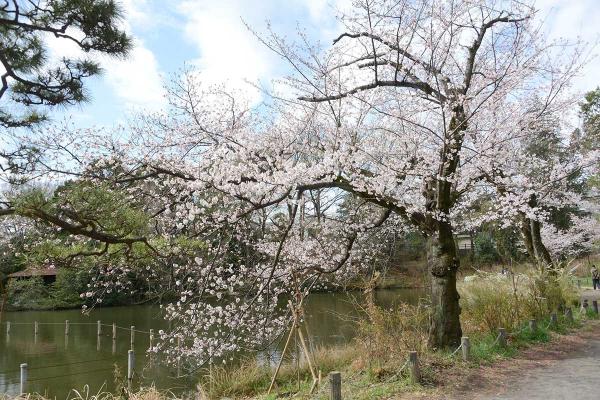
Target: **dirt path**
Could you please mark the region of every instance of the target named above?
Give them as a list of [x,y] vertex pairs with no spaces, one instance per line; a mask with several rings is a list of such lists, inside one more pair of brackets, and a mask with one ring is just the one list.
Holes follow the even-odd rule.
[[498,393],[473,397],[478,400],[515,400],[519,399],[536,400],[557,400],[561,399],[593,400],[600,399],[600,339],[595,339],[581,349],[571,354],[566,358],[540,368],[524,371],[522,375],[515,377],[512,383],[498,389]]
[[578,333],[561,337],[549,345],[539,346],[526,350],[516,359],[504,361],[493,366],[480,368],[467,376],[467,383],[449,396],[441,396],[446,399],[475,400],[583,400],[600,399],[600,323],[595,320]]
[[590,321],[580,330],[567,335],[557,337],[550,342],[533,346],[520,352],[517,357],[496,362],[491,365],[472,368],[458,368],[444,371],[434,388],[426,388],[421,392],[404,394],[392,397],[395,400],[546,400],[600,400],[600,321]]

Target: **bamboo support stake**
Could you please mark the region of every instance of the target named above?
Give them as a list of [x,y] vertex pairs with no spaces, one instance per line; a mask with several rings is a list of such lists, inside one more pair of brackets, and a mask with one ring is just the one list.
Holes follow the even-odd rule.
[[70,332],[70,322],[69,320],[65,320],[65,336],[68,336]]
[[295,332],[295,322],[294,320],[294,324],[290,330],[283,349],[282,354],[278,363],[270,384],[267,394],[268,395],[270,394],[274,386],[276,378],[283,362],[283,357],[291,341],[291,339]]
[[117,336],[117,328],[116,323],[113,322],[112,327],[112,339],[115,340],[116,340]]
[[132,350],[134,349],[135,333],[135,326],[131,326],[130,329],[130,346]]
[[101,322],[99,319],[97,322],[97,336],[100,336],[102,332],[102,327]]

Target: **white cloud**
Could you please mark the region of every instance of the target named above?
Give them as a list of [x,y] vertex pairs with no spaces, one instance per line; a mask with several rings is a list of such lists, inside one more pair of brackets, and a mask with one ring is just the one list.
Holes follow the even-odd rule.
[[154,110],[158,110],[166,104],[164,96],[163,80],[160,74],[157,60],[153,53],[143,45],[142,41],[136,40],[135,46],[127,58],[123,60],[105,59],[101,62],[105,70],[105,75],[106,80],[114,92],[128,107]]
[[[134,46],[129,55],[124,59],[118,59],[100,54],[86,54],[72,41],[65,39],[59,39],[49,36],[46,42],[50,50],[51,60],[57,60],[63,57],[76,58],[92,58],[99,62],[103,70],[103,79],[126,108],[158,110],[167,103],[163,96],[164,92],[162,78],[156,57],[149,49],[144,46],[144,42],[138,39],[134,39]],[[124,4],[127,18],[123,23],[123,28],[132,36],[131,22],[144,20],[143,13],[131,5]]]
[[253,4],[254,8],[242,15],[239,10],[247,10],[248,2],[241,0],[224,0],[217,2],[201,2],[190,0],[179,3],[178,10],[185,19],[184,31],[186,38],[198,48],[200,57],[193,61],[201,72],[201,78],[203,82],[211,84],[220,83],[230,88],[244,91],[255,101],[260,100],[260,93],[245,81],[256,83],[260,80],[269,79],[276,61],[272,53],[261,44],[244,25],[242,18],[251,24],[255,23],[258,15],[268,16],[268,2],[257,2]]
[[[597,0],[536,0],[536,7],[541,11],[539,17],[546,21],[548,36],[553,39],[562,38],[572,41],[580,39],[587,43],[595,56],[598,52],[598,46],[594,47],[600,38],[600,31],[598,27],[598,21],[600,21],[600,8]],[[600,85],[600,78],[597,73],[600,69],[600,59],[596,55],[582,70],[580,76],[575,79],[574,85],[576,89],[585,92],[593,89]]]

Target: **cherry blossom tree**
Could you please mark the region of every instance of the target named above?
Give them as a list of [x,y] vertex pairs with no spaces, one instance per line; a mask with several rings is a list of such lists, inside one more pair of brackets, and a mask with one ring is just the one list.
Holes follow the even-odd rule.
[[[170,332],[161,332],[164,342],[158,347],[174,358],[189,355],[195,365],[226,356],[231,351],[261,347],[280,334],[292,316],[282,300],[289,297],[294,307],[322,280],[343,281],[359,274],[379,257],[378,244],[390,232],[407,229],[419,230],[428,240],[428,268],[431,280],[431,319],[429,342],[435,349],[459,344],[462,335],[456,277],[459,265],[454,236],[459,220],[472,203],[498,190],[497,178],[518,180],[523,175],[514,169],[524,158],[519,139],[540,133],[530,128],[569,103],[568,83],[578,70],[579,48],[548,42],[541,33],[532,7],[520,1],[415,1],[361,0],[339,16],[343,30],[328,49],[313,44],[301,34],[301,43],[290,43],[274,33],[259,38],[292,66],[296,73],[282,80],[263,105],[253,106],[242,95],[202,84],[201,75],[187,70],[169,88],[170,109],[164,113],[142,116],[125,134],[89,131],[55,131],[38,136],[34,147],[46,149],[35,163],[46,179],[74,179],[90,183],[86,192],[103,183],[150,216],[145,228],[131,231],[106,230],[65,203],[35,203],[24,210],[8,200],[0,213],[43,219],[65,231],[107,246],[146,246],[173,266],[168,271],[181,296],[164,307],[174,326]],[[514,203],[508,195],[490,215],[518,213],[527,190],[520,190]],[[124,268],[109,270],[104,273],[119,282]],[[96,295],[107,287],[103,281],[89,295]],[[199,240],[192,247],[187,240]]]

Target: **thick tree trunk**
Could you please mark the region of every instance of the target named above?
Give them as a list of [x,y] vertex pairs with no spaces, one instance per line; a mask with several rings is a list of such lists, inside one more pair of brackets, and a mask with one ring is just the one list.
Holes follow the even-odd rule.
[[429,346],[435,349],[453,347],[460,345],[462,333],[460,322],[460,315],[459,296],[456,286],[456,275],[459,265],[459,261],[451,223],[449,221],[450,212],[456,200],[456,194],[451,179],[455,174],[459,164],[459,156],[466,127],[466,118],[463,106],[458,103],[453,109],[453,116],[449,124],[446,134],[446,142],[440,153],[440,164],[437,176],[425,185],[426,208],[433,215],[441,214],[441,217],[431,218],[428,231],[430,239],[428,257],[429,270],[431,277],[431,292],[432,312],[429,333]]
[[523,241],[528,254],[531,259],[535,259],[535,252],[534,252],[532,236],[531,231],[531,226],[529,218],[526,217],[523,213],[520,218],[520,229]]
[[541,224],[539,221],[528,218],[523,214],[521,214],[520,229],[523,240],[528,253],[531,259],[543,265],[548,265],[552,264],[552,259],[549,252],[542,241],[541,234]]
[[530,220],[533,249],[534,251],[535,257],[541,264],[548,265],[552,264],[552,260],[550,255],[547,249],[543,243],[541,236],[541,223],[536,220]]
[[435,349],[459,346],[462,334],[460,319],[459,295],[456,286],[456,275],[459,265],[452,229],[450,223],[439,223],[439,230],[429,238],[428,258],[429,270],[431,277],[431,289],[432,315],[429,332],[429,345]]

